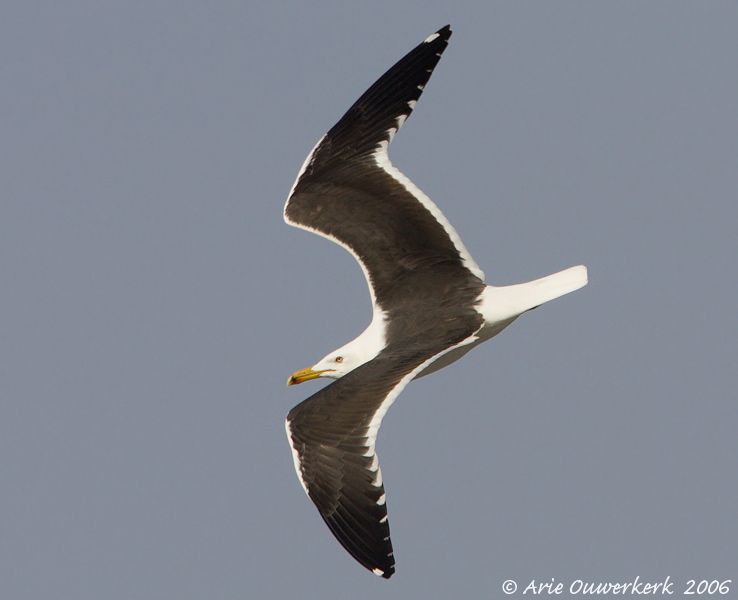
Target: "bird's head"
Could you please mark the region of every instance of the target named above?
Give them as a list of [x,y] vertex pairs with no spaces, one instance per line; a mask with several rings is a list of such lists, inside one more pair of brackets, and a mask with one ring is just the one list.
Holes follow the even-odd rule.
[[289,377],[287,384],[289,386],[322,377],[338,379],[375,357],[378,350],[364,344],[361,337],[327,355],[312,367],[298,371]]
[[371,360],[375,358],[385,346],[385,333],[384,314],[379,310],[375,310],[374,318],[367,329],[355,339],[327,355],[312,367],[298,371],[289,377],[287,384],[289,386],[313,379],[324,377],[338,379]]

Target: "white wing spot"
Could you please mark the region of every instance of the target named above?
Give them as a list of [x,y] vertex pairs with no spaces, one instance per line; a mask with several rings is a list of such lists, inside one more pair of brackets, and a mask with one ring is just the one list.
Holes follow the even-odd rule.
[[377,465],[377,469],[374,476],[374,480],[372,484],[373,486],[378,488],[382,486],[383,482],[381,471],[381,470]]

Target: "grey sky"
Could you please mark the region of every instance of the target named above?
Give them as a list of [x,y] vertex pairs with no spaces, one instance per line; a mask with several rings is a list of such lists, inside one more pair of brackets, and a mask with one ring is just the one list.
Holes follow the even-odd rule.
[[[230,3],[226,4],[8,2],[0,10],[0,482],[0,596],[10,599],[153,598],[500,598],[502,581],[660,581],[670,576],[680,594],[689,579],[738,579],[737,393],[738,185],[738,4],[727,2],[614,3],[400,2]],[[361,272],[348,253],[320,238],[283,225],[284,199],[309,149],[365,89],[408,50],[448,22],[455,34],[414,112],[390,147],[390,158],[443,209],[492,284],[523,282],[581,262],[589,267],[590,285],[531,313],[457,364],[409,386],[388,413],[378,439],[398,574],[384,582],[358,566],[334,540],[296,479],[282,423],[288,410],[321,384],[285,387],[286,377],[356,336],[370,320],[369,298]]]

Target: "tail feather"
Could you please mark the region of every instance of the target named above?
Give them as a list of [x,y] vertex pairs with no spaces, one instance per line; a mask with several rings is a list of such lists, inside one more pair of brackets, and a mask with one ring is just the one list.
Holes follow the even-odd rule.
[[530,282],[502,287],[488,286],[483,295],[481,307],[485,320],[489,324],[502,322],[516,317],[549,301],[582,288],[588,283],[587,268],[583,265],[578,265]]
[[578,265],[533,281],[520,285],[521,299],[530,304],[529,310],[549,301],[577,290],[588,284],[587,268],[583,265]]

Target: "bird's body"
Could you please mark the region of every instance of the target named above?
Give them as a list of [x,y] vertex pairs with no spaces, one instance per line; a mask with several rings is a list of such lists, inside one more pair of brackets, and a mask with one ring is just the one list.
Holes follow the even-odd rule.
[[587,269],[582,265],[527,283],[502,287],[486,286],[483,274],[448,221],[434,203],[389,161],[386,148],[415,105],[452,34],[448,26],[429,37],[382,76],[320,141],[308,156],[288,196],[283,216],[288,224],[311,231],[340,244],[356,257],[368,281],[374,315],[368,328],[354,340],[331,353],[309,369],[295,373],[287,383],[292,384],[319,377],[329,377],[337,380],[292,409],[287,418],[286,427],[299,480],[338,540],[361,564],[388,579],[395,571],[383,485],[375,449],[376,435],[385,412],[409,381],[447,366],[512,323],[520,314],[587,284]]

